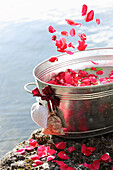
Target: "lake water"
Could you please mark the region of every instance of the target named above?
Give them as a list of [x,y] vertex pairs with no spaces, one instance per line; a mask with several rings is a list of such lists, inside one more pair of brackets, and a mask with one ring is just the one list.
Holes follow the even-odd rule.
[[[9,151],[18,143],[22,141],[27,139],[34,129],[40,128],[31,120],[30,110],[32,105],[35,101],[35,98],[34,98],[24,90],[24,85],[29,82],[34,82],[34,79],[32,73],[33,68],[39,63],[46,59],[50,58],[52,56],[59,54],[56,50],[54,44],[51,40],[51,36],[48,32],[47,29],[49,25],[53,25],[59,32],[63,30],[69,31],[72,27],[66,24],[65,19],[68,18],[73,19],[83,24],[82,28],[75,28],[77,34],[79,31],[85,32],[87,36],[87,40],[88,48],[101,47],[113,47],[113,2],[109,0],[97,4],[97,0],[93,3],[88,0],[87,3],[89,10],[93,9],[95,12],[95,18],[100,18],[102,24],[97,25],[95,21],[89,23],[85,23],[83,18],[81,15],[81,8],[85,1],[79,2],[75,0],[71,0],[68,5],[64,0],[60,2],[60,0],[54,1],[54,5],[52,0],[45,1],[31,0],[26,1],[24,0],[16,1],[12,0],[9,2],[8,0],[4,0],[0,6],[0,89],[0,154],[1,158],[5,153]],[[77,38],[71,40],[77,44]]]

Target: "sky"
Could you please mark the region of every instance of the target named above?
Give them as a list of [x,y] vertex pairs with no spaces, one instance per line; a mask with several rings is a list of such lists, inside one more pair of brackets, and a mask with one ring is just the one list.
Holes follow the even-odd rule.
[[62,14],[64,10],[66,14],[68,14],[68,10],[75,7],[75,9],[81,10],[81,8],[83,4],[87,4],[90,9],[93,7],[96,7],[97,13],[99,10],[103,10],[103,8],[112,8],[113,6],[113,0],[105,0],[101,1],[97,0],[71,0],[67,1],[63,0],[26,0],[0,0],[0,23],[5,22],[9,22],[13,21],[17,22],[24,21],[36,20],[41,18],[42,19],[47,19],[48,15],[48,11],[56,9],[59,9],[57,14],[56,15],[56,18],[53,19],[57,19],[57,15],[58,15],[59,16],[61,11],[62,12]]

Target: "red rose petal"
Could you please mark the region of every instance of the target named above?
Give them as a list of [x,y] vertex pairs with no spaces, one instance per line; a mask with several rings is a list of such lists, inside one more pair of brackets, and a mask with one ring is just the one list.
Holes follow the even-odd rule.
[[25,154],[25,150],[26,149],[22,148],[16,151],[16,152],[21,154],[21,155]]
[[82,16],[86,15],[87,11],[87,5],[84,4],[82,7]]
[[72,28],[69,33],[70,33],[70,34],[73,38],[75,35],[75,30],[76,29]]
[[52,38],[53,41],[56,41],[57,38],[56,35],[53,35]]
[[81,40],[86,40],[86,34],[84,33],[81,34],[80,32],[78,35],[79,36]]
[[103,73],[103,71],[101,70],[99,70],[95,73],[98,75],[102,75]]
[[97,26],[98,25],[100,24],[100,19],[96,19]]
[[38,155],[34,155],[30,157],[31,160],[35,160],[40,159]]
[[70,153],[74,151],[75,149],[75,147],[74,146],[70,146],[68,149],[69,154]]
[[37,164],[33,163],[32,166],[34,167],[39,166]]
[[71,47],[75,49],[74,45],[73,45],[71,41],[68,45],[68,47]]
[[48,27],[48,31],[51,33],[57,32],[56,31],[51,25]]
[[34,139],[30,140],[29,145],[35,147],[37,146],[37,144],[36,140],[32,140]]
[[59,61],[58,60],[58,58],[56,57],[52,57],[48,60],[51,62]]
[[86,49],[87,45],[86,43],[85,45],[85,41],[78,41],[79,44],[77,48],[79,51],[84,51]]
[[55,162],[60,166],[64,165],[66,164],[62,161],[54,160],[51,162]]
[[60,151],[58,154],[59,158],[66,160],[69,159],[69,158],[65,152],[64,151]]
[[66,36],[68,36],[68,32],[67,31],[63,31],[62,30],[61,35]]
[[47,157],[47,161],[51,161],[51,160],[55,159],[55,156],[51,156],[53,155]]
[[99,160],[95,160],[92,164],[93,169],[98,170],[100,167],[100,161]]
[[96,68],[95,67],[91,67],[91,70],[96,71]]
[[69,165],[64,164],[66,165],[61,165],[60,168],[60,170],[67,170],[68,166]]
[[76,25],[80,26],[83,24],[79,23],[75,23],[73,20],[69,19],[65,19],[65,20],[69,25],[74,26],[78,26]]
[[64,142],[57,142],[59,143],[55,143],[57,144],[55,145],[57,149],[65,149],[66,147],[66,143]]
[[111,159],[109,155],[108,154],[104,154],[100,157],[100,161],[107,163],[112,161],[111,160]]
[[33,162],[37,165],[42,165],[44,163],[40,160],[36,160]]
[[75,53],[67,50],[65,50],[65,51],[66,53],[70,55],[73,55]]
[[94,16],[94,11],[92,10],[88,13],[87,14],[85,18],[85,21],[88,22],[93,20]]
[[97,65],[100,64],[95,62],[91,60],[90,60],[93,64]]

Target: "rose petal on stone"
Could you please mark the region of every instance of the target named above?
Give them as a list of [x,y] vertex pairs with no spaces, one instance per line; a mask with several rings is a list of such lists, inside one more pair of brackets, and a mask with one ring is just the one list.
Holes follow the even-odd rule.
[[68,36],[68,32],[67,31],[63,31],[62,30],[61,35],[66,36]]
[[88,13],[87,14],[85,18],[85,22],[88,22],[93,20],[94,16],[94,11],[92,10]]
[[16,151],[16,152],[21,154],[21,155],[25,154],[25,150],[26,149],[22,148]]
[[32,139],[31,141],[30,139],[29,145],[35,147],[37,146],[37,141]]
[[71,153],[75,150],[75,147],[74,146],[70,146],[68,149],[68,152]]
[[96,170],[98,170],[100,167],[100,161],[99,160],[95,160],[92,164],[92,167]]
[[48,60],[51,62],[59,61],[58,60],[58,58],[56,57],[52,57]]
[[81,11],[82,15],[82,16],[86,15],[87,11],[87,5],[84,4],[82,7],[82,13]]
[[29,146],[25,146],[25,150],[30,151],[34,150],[33,149],[33,147]]
[[44,163],[40,160],[36,160],[33,162],[37,165],[42,165]]
[[54,160],[51,162],[55,162],[60,166],[64,165],[66,164],[62,161]]
[[99,70],[95,73],[98,75],[102,75],[103,73],[103,71],[101,70]]
[[97,26],[98,25],[100,24],[100,19],[96,19]]
[[35,160],[40,159],[38,155],[33,155],[29,158],[32,160]]
[[68,166],[69,165],[64,164],[66,165],[61,165],[60,168],[60,170],[67,170]]
[[112,161],[111,160],[111,159],[109,155],[108,154],[104,154],[100,157],[100,161],[107,163]]
[[54,27],[50,25],[48,28],[48,31],[51,33],[53,33],[57,31],[53,28]]
[[66,160],[69,159],[69,158],[65,152],[64,151],[60,151],[58,154],[59,158]]
[[75,30],[76,29],[72,28],[69,33],[73,38],[75,35]]
[[53,149],[49,149],[47,152],[48,155],[52,155],[57,153],[58,152]]
[[64,142],[59,142],[55,144],[56,148],[59,149],[65,149],[66,147],[66,143]]
[[51,161],[51,160],[55,159],[55,156],[51,156],[53,155],[47,157],[47,161]]
[[38,165],[34,163],[33,162],[32,166],[35,167]]

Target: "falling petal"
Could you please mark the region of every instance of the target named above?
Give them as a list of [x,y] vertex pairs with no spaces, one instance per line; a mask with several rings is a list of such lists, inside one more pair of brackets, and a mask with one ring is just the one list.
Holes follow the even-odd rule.
[[37,165],[42,165],[44,163],[40,160],[36,160],[33,162]]
[[58,60],[58,58],[56,57],[52,57],[48,60],[51,62],[59,61]]
[[79,44],[77,48],[79,51],[84,51],[86,49],[87,45],[86,43],[85,45],[85,41],[78,41]]
[[63,31],[62,30],[61,35],[66,36],[68,36],[68,32],[67,31]]
[[78,35],[79,36],[81,40],[86,40],[86,34],[84,33],[81,34],[80,32]]
[[53,41],[56,41],[57,38],[56,35],[53,35],[52,38]]
[[73,38],[75,35],[75,30],[76,29],[72,28],[69,33],[70,33],[70,34]]
[[51,33],[57,32],[56,31],[51,25],[48,27],[48,31]]
[[68,45],[68,47],[71,47],[75,49],[75,47],[72,43],[71,41]]
[[75,53],[67,50],[65,50],[66,53],[71,55]]
[[78,26],[76,25],[80,26],[83,24],[79,23],[75,23],[73,20],[69,19],[65,19],[65,20],[69,25],[74,26]]
[[92,10],[86,15],[85,20],[87,22],[92,21],[94,17],[94,11]]
[[87,5],[84,4],[82,7],[82,16],[86,15],[87,11]]
[[100,19],[96,19],[97,26],[98,25],[100,24]]

